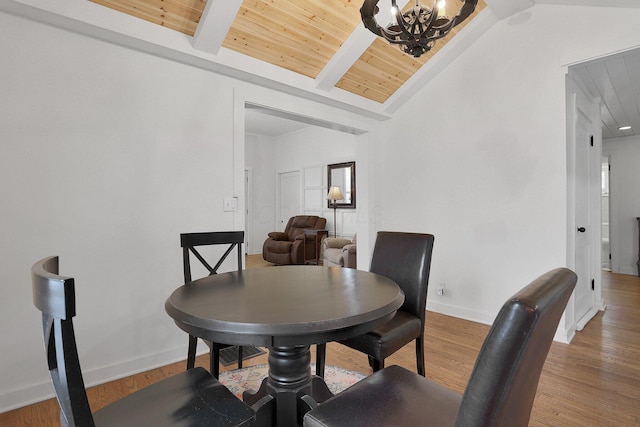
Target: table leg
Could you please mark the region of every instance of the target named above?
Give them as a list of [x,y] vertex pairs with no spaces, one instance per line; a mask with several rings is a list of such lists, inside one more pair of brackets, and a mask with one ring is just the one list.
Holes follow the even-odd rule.
[[[313,402],[321,402],[332,396],[326,384],[322,378],[311,375],[310,363],[311,359],[310,346],[276,347],[270,349],[268,358],[269,366],[269,376],[265,379],[257,392],[247,391],[243,392],[243,400],[253,406],[258,412],[258,416],[267,426],[270,421],[279,427],[292,427],[301,425],[304,414],[313,406]],[[267,396],[275,397],[275,402],[269,399],[262,399]],[[262,402],[268,402],[268,408],[262,408]]]

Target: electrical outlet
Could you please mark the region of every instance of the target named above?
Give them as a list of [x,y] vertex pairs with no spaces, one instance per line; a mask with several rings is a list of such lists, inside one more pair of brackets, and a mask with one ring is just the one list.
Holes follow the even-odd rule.
[[446,287],[444,282],[439,282],[438,284],[437,282],[436,291],[438,296],[444,296]]

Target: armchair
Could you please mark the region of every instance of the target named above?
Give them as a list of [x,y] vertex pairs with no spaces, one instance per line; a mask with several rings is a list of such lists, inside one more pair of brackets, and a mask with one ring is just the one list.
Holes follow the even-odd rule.
[[355,234],[353,240],[338,238],[325,238],[322,243],[323,257],[323,266],[332,266],[352,268],[357,268],[357,249],[356,236]]
[[284,232],[270,232],[263,245],[263,258],[265,261],[280,265],[299,264],[304,264],[305,244],[306,246],[306,253],[310,254],[315,253],[315,241],[311,239],[305,239],[304,229],[324,229],[326,225],[326,218],[315,216],[298,215],[290,218],[285,228]]

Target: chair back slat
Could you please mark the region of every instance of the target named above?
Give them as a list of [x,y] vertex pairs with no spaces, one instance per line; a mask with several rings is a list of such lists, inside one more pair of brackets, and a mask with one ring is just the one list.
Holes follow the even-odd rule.
[[507,301],[500,310],[484,342],[462,398],[455,425],[461,427],[508,426],[512,427],[527,426],[542,369],[562,314],[574,289],[577,278],[574,272],[565,268],[559,268],[542,275]]
[[48,366],[59,404],[61,409],[60,418],[62,426],[77,427],[93,427],[94,423],[86,393],[78,356],[72,317],[76,315],[74,278],[58,276],[58,257],[49,257],[36,262],[32,267],[32,286],[34,306],[42,312],[43,335]]
[[[215,274],[217,273],[217,269],[219,266],[220,262],[217,264],[215,268],[210,266],[210,265],[202,255],[193,247],[189,247],[188,249],[201,263],[209,272],[209,275]],[[232,244],[230,248],[231,249],[232,249],[234,245]],[[226,253],[225,255],[222,259],[226,258]]]

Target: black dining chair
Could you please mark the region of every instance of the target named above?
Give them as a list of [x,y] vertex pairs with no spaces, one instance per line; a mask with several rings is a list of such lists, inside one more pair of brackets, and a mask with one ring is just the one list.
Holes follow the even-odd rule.
[[[227,231],[221,232],[183,233],[180,236],[181,246],[183,249],[183,259],[184,283],[187,284],[193,280],[192,277],[190,259],[190,253],[194,255],[196,258],[209,273],[209,275],[217,274],[218,269],[231,253],[234,249],[237,249],[237,272],[242,271],[242,244],[244,241],[244,231]],[[212,245],[229,245],[224,253],[213,267],[207,261],[198,251],[197,247]],[[204,341],[210,347],[210,371],[216,379],[219,377],[219,370],[220,350],[232,346],[227,344]],[[195,364],[196,351],[198,339],[190,334],[187,359],[187,369],[193,368]],[[243,351],[242,346],[238,346],[237,359],[237,367],[242,369]]]
[[75,287],[74,278],[58,276],[58,256],[52,256],[36,262],[31,268],[32,280],[33,303],[42,313],[42,321],[45,349],[48,366],[60,408],[60,422],[63,427],[80,427],[111,426],[115,427],[166,426],[242,426],[251,425],[255,419],[255,413],[252,408],[240,400],[203,368],[191,369],[125,396],[92,414],[86,392],[79,360],[74,332],[73,318],[76,314]]
[[[425,376],[424,351],[424,334],[427,292],[434,239],[434,235],[428,234],[381,231],[377,235],[370,268],[371,272],[380,274],[395,281],[405,294],[405,301],[394,317],[387,323],[365,334],[338,342],[368,355],[370,364],[374,372],[383,368],[385,359],[415,339],[417,371],[420,375]],[[316,356],[316,375],[323,377],[326,354],[326,344],[318,344]]]
[[561,317],[576,284],[577,276],[569,269],[559,268],[542,275],[520,291],[505,303],[498,314],[482,346],[464,392],[462,395],[399,366],[391,366],[373,374],[333,397],[305,415],[304,427],[380,427],[384,426],[527,427],[542,370]]

